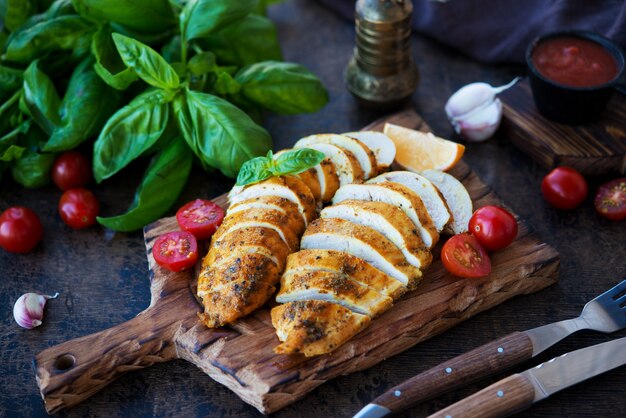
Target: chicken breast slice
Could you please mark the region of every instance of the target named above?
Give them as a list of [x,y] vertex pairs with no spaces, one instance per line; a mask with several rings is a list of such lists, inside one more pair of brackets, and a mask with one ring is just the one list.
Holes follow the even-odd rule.
[[[308,186],[314,198],[317,202],[321,201],[322,197],[321,190],[320,181],[317,174],[317,170],[315,168],[311,168],[303,172],[293,176],[299,178],[302,182]],[[274,154],[274,159],[275,159],[282,154],[291,150],[287,149],[282,150]]]
[[234,216],[236,213],[245,211],[258,212],[264,210],[274,210],[279,212],[285,216],[289,225],[291,225],[295,228],[294,232],[301,235],[306,227],[303,219],[300,213],[298,206],[288,199],[276,196],[265,195],[242,201],[230,206],[227,210],[226,217]]
[[442,231],[451,219],[450,211],[443,196],[430,180],[416,173],[405,171],[395,171],[382,174],[368,181],[368,183],[379,183],[388,181],[391,182],[399,183],[409,188],[419,196],[427,210],[432,220],[435,227],[439,233]]
[[306,146],[309,148],[317,150],[325,154],[330,159],[339,178],[340,185],[355,183],[362,183],[364,179],[364,174],[360,164],[354,155],[350,152],[332,144],[320,143],[317,143]]
[[281,273],[284,269],[287,257],[290,253],[288,247],[275,230],[269,228],[257,227],[245,227],[230,230],[217,239],[212,240],[210,251],[203,261],[203,265],[215,265],[230,258],[238,256],[244,253],[259,253],[271,259],[277,266]]
[[307,229],[301,241],[301,248],[306,249],[323,249],[343,251],[363,259],[377,269],[399,281],[405,286],[414,287],[422,276],[421,271],[407,262],[403,254],[397,247],[381,234],[372,228],[357,224],[341,219],[316,219]]
[[343,186],[338,190],[333,199],[333,204],[337,204],[345,200],[357,200],[381,202],[388,203],[400,208],[411,220],[415,226],[424,244],[428,248],[432,248],[439,239],[439,235],[427,210],[418,195],[405,186],[398,183],[386,182],[374,184],[354,184]]
[[210,328],[222,326],[248,314],[263,305],[268,300],[275,290],[275,286],[279,279],[279,273],[278,268],[271,259],[261,254],[249,253],[236,258],[228,263],[222,263],[217,267],[207,265],[201,271],[198,282],[198,296],[202,299],[205,310],[199,316],[202,322]]
[[355,132],[344,133],[343,135],[357,139],[374,152],[378,167],[378,173],[387,170],[392,164],[395,158],[396,152],[396,148],[394,143],[388,136],[381,132],[373,131],[361,131]]
[[279,339],[282,343],[273,350],[277,353],[282,354],[301,353],[308,357],[329,353],[355,335],[368,325],[371,320],[369,316],[356,313],[340,305],[330,302],[316,300],[291,302],[274,307],[271,312],[271,319]]
[[294,202],[297,206],[306,226],[311,221],[316,217],[316,202],[308,186],[299,179],[293,176],[279,176],[277,177],[272,177],[264,181],[247,186],[237,186],[233,188],[229,194],[229,203],[233,205],[242,201],[262,196],[278,196]]
[[329,158],[325,158],[322,162],[313,168],[316,172],[320,187],[321,201],[325,203],[331,201],[334,195],[340,186],[340,182],[338,174],[332,162]]
[[447,229],[449,233],[456,234],[462,233],[468,231],[468,227],[469,221],[473,213],[473,208],[471,198],[462,183],[453,176],[447,173],[437,170],[425,170],[420,173],[434,184],[444,197],[449,208],[452,214],[452,222]]
[[375,153],[366,145],[357,139],[347,136],[335,134],[318,134],[302,138],[295,143],[294,148],[311,148],[311,145],[318,144],[331,144],[348,151],[354,155],[358,161],[363,171],[364,179],[368,179],[377,175],[378,169]]
[[299,237],[304,229],[301,218],[294,219],[274,209],[259,209],[252,211],[240,211],[225,217],[223,223],[213,236],[213,240],[217,241],[224,235],[238,229],[252,227],[269,228],[277,232],[280,237],[289,248],[291,252],[297,251],[299,244]]
[[309,271],[292,271],[282,276],[280,290],[276,297],[277,303],[286,303],[295,301],[314,300],[322,300],[336,303],[349,309],[354,312],[373,317],[391,307],[393,303],[392,299],[357,282],[344,275],[328,271],[313,270]]
[[354,200],[346,200],[337,205],[326,207],[320,214],[320,218],[338,218],[369,227],[379,232],[401,250],[406,260],[414,266],[423,270],[432,262],[432,254],[424,244],[415,226],[411,220],[400,208],[385,202],[373,202]]
[[396,300],[407,291],[402,283],[377,269],[361,258],[352,255],[342,251],[314,249],[301,250],[288,256],[284,274],[290,274],[296,271],[304,272],[317,270],[332,272],[338,274],[342,274],[382,294],[389,296]]

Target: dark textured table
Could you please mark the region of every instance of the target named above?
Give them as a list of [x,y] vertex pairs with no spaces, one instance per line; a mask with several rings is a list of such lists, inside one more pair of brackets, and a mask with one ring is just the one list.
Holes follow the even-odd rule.
[[[0,388],[0,416],[41,416],[46,414],[35,383],[32,357],[46,347],[116,325],[133,317],[149,304],[147,265],[141,233],[112,233],[97,226],[83,231],[72,231],[62,223],[55,209],[60,192],[51,186],[35,191],[25,190],[4,179],[0,187],[0,209],[19,204],[29,206],[38,212],[46,229],[43,243],[29,255],[13,255],[0,251]],[[576,211],[562,212],[551,209],[541,198],[540,183],[546,171],[513,147],[502,133],[484,144],[468,144],[465,160],[520,215],[529,221],[542,239],[556,248],[562,255],[560,283],[536,294],[515,298],[370,369],[327,382],[303,400],[275,414],[279,417],[345,417],[353,414],[374,397],[403,380],[438,363],[508,333],[576,316],[586,301],[626,277],[626,222],[612,223],[595,215],[591,197]],[[272,7],[270,13],[278,27],[286,60],[302,63],[320,76],[330,91],[330,103],[317,114],[291,117],[269,116],[266,125],[279,149],[310,133],[355,131],[383,114],[358,108],[342,83],[342,72],[353,49],[353,26],[311,1],[299,0]],[[143,416],[212,416],[235,417],[259,416],[257,411],[187,362],[175,361],[128,374],[82,404],[60,414],[64,416],[138,417]],[[440,136],[453,136],[442,109],[447,98],[459,87],[474,80],[502,84],[523,71],[520,67],[483,65],[421,36],[413,36],[414,54],[421,73],[421,81],[412,104]],[[626,417],[626,366],[561,392],[520,414],[526,417]],[[60,292],[60,298],[49,302],[44,325],[32,331],[22,330],[12,320],[12,305],[24,291]],[[105,215],[122,212],[129,203],[140,174],[141,162],[95,189]],[[196,197],[210,198],[228,190],[233,183],[221,175],[196,172],[179,200],[181,204]],[[626,335],[624,331],[609,336],[584,331],[555,346],[526,366],[530,366],[567,351]],[[479,389],[504,374],[408,410],[405,416],[425,416]],[[591,190],[603,179],[592,179]]]

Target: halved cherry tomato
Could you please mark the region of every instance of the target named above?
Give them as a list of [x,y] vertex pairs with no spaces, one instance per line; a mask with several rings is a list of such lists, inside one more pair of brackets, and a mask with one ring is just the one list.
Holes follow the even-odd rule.
[[491,263],[488,255],[484,248],[480,245],[476,238],[466,233],[453,236],[443,245],[441,256],[442,261],[447,271],[456,276],[470,278],[478,278],[488,275],[491,271]]
[[594,205],[599,214],[608,219],[616,221],[626,219],[626,178],[620,178],[601,185],[595,197]]
[[544,177],[542,184],[542,192],[546,201],[556,208],[564,210],[574,209],[582,203],[587,195],[588,191],[588,186],[583,176],[577,171],[568,167],[557,167]]
[[197,199],[184,205],[177,211],[176,216],[177,221],[181,229],[191,233],[198,239],[205,239],[209,238],[214,234],[218,227],[222,222],[225,214],[223,209],[212,201]]
[[91,165],[88,159],[81,153],[77,151],[69,151],[60,155],[55,161],[52,170],[52,178],[57,187],[64,191],[74,188],[82,187],[88,184],[92,176]]
[[18,253],[25,253],[30,251],[39,243],[43,236],[43,227],[37,214],[32,210],[26,207],[20,206],[7,208],[0,216],[0,247],[9,252]]
[[96,223],[96,218],[99,212],[99,202],[92,192],[88,190],[80,188],[67,190],[63,194],[59,202],[58,209],[61,219],[70,227],[76,229],[80,229],[88,227]]
[[518,230],[518,225],[514,216],[506,210],[497,206],[486,206],[475,211],[469,222],[469,231],[478,241],[484,248],[490,251],[496,251],[507,247],[516,238]]
[[191,233],[184,231],[177,231],[164,234],[158,237],[153,247],[152,252],[156,262],[162,267],[174,272],[178,272],[191,267],[197,262],[198,256],[197,240]]

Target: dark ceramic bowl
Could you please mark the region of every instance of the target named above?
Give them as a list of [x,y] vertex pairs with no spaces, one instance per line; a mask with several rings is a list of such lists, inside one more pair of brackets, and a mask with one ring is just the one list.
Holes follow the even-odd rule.
[[[526,51],[526,61],[529,72],[529,78],[535,103],[540,113],[551,120],[568,124],[583,124],[597,120],[600,116],[615,89],[624,91],[624,79],[625,59],[624,54],[620,47],[609,39],[601,35],[591,32],[575,30],[565,30],[546,34],[535,39],[528,47]],[[595,42],[603,47],[614,56],[618,65],[618,73],[612,80],[604,84],[587,87],[579,87],[565,86],[543,76],[535,67],[532,60],[533,51],[538,44],[545,40],[564,36],[581,38]]]

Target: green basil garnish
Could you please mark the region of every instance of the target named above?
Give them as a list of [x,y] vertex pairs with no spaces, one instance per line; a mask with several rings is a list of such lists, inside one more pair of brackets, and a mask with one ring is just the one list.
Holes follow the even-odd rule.
[[244,163],[238,175],[236,185],[242,186],[259,182],[274,176],[299,174],[320,163],[326,156],[321,152],[316,150],[305,148],[292,150],[282,153],[275,160],[271,149],[265,157],[256,157]]

